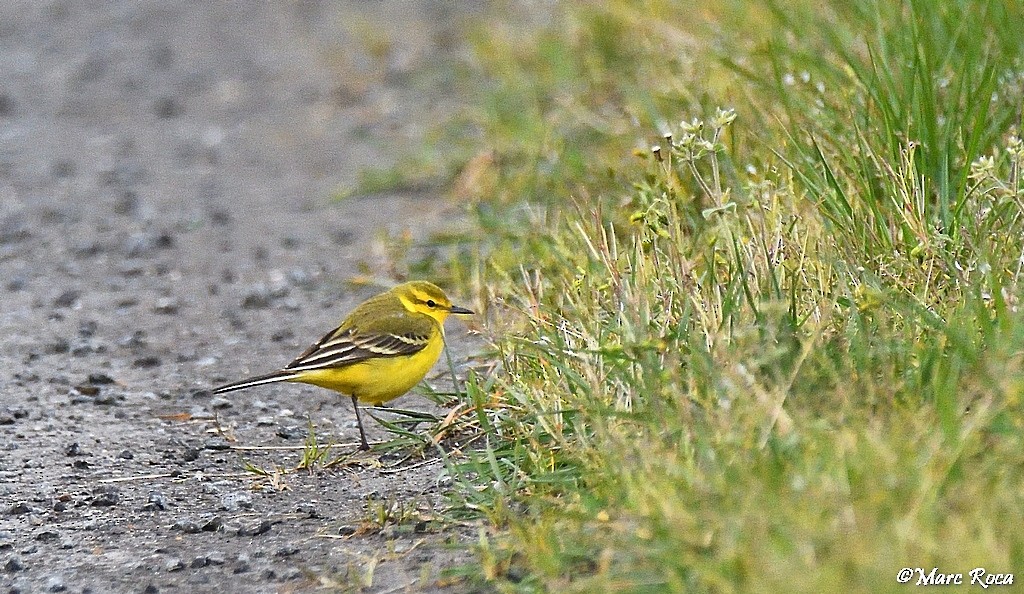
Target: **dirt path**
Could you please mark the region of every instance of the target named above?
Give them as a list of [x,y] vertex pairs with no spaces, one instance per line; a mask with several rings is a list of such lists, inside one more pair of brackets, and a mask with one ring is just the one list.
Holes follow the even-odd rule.
[[[375,239],[382,228],[423,238],[453,215],[442,201],[426,196],[386,195],[332,204],[328,196],[362,167],[388,161],[380,146],[397,146],[447,100],[422,82],[421,72],[457,33],[456,17],[425,2],[273,3],[142,1],[25,2],[0,2],[0,296],[0,584],[5,592],[251,592],[312,591],[333,583],[343,589],[385,592],[436,591],[438,569],[466,558],[442,545],[453,533],[361,529],[384,507],[398,502],[427,516],[440,497],[437,464],[390,475],[370,461],[340,471],[288,474],[282,491],[241,471],[244,459],[264,467],[295,465],[297,452],[238,452],[228,445],[302,445],[308,414],[324,441],[351,442],[357,435],[349,408],[329,393],[308,387],[274,386],[220,400],[201,391],[216,383],[283,364],[340,318],[352,305],[378,289],[350,290],[342,283],[363,263],[384,261]],[[230,443],[215,432],[214,414],[237,441]],[[407,395],[400,406],[424,406],[423,399]],[[388,27],[384,32],[357,25],[366,21]]]

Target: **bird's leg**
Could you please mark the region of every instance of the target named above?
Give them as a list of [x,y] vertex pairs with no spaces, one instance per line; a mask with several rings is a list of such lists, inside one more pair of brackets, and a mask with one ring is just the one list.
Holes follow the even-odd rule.
[[360,432],[361,444],[360,449],[364,451],[368,450],[369,446],[367,441],[365,435],[357,403],[357,398],[354,394],[352,397],[351,395],[352,403],[354,408],[358,426]]

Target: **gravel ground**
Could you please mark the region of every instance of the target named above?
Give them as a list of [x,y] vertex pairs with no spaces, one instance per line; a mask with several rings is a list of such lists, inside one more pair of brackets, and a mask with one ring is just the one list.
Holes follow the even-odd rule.
[[[424,238],[459,216],[444,200],[421,194],[372,196],[332,204],[330,194],[363,167],[389,161],[388,150],[414,137],[422,123],[451,105],[437,85],[424,84],[422,73],[458,44],[458,17],[432,2],[217,2],[78,0],[0,2],[0,374],[0,586],[3,592],[302,592],[333,588],[365,592],[450,591],[438,571],[470,559],[456,544],[467,536],[423,522],[380,528],[373,521],[383,508],[400,504],[425,519],[444,498],[436,462],[394,474],[387,467],[396,461],[369,455],[343,468],[289,474],[279,481],[243,471],[246,460],[265,468],[295,466],[298,451],[239,451],[232,446],[302,445],[310,419],[322,440],[353,444],[358,436],[348,402],[313,386],[268,386],[218,399],[205,390],[218,383],[282,366],[377,288],[351,289],[345,282],[364,264],[377,267],[388,261],[378,239],[382,229]],[[449,322],[449,343],[468,353],[464,325]],[[397,406],[430,408],[424,399],[410,394]],[[370,421],[370,439],[385,435]]]

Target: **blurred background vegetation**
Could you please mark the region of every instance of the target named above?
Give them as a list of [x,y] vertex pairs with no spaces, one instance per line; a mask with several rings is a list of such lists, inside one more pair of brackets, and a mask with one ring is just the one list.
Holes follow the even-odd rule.
[[452,257],[440,273],[486,303],[501,373],[472,375],[466,388],[481,449],[450,456],[447,470],[456,480],[451,515],[485,519],[471,576],[509,592],[737,592],[904,591],[895,575],[903,567],[1010,572],[1024,567],[1024,419],[1021,400],[1024,332],[1019,305],[1024,257],[1021,120],[1024,97],[1024,7],[1014,0],[883,0],[696,3],[608,0],[535,6],[500,3],[474,29],[471,55],[453,67],[469,92],[467,106],[397,168],[366,173],[364,190],[434,182],[471,213],[475,230],[446,240]]

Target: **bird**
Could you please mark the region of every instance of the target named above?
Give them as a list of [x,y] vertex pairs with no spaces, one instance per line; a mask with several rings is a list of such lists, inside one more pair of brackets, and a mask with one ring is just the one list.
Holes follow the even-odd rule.
[[340,324],[278,371],[241,380],[214,388],[212,392],[218,394],[279,382],[296,382],[314,385],[349,396],[352,402],[360,434],[360,450],[369,449],[360,415],[358,401],[378,405],[403,395],[420,382],[438,359],[444,343],[443,323],[450,314],[474,314],[470,309],[454,305],[442,289],[429,281],[409,281],[374,296],[356,306]]

